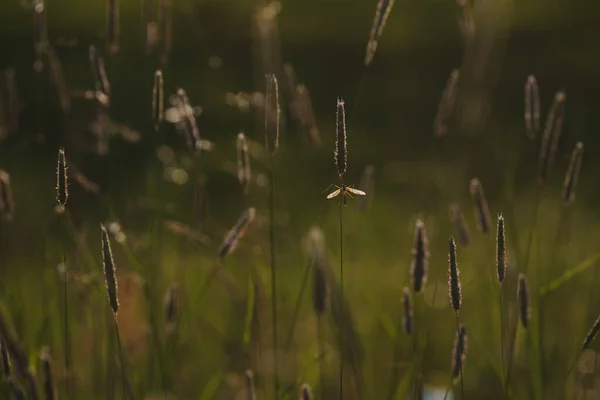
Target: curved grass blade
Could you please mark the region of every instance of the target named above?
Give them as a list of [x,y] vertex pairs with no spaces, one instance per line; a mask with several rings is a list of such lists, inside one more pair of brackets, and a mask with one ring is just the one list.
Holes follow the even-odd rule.
[[553,280],[547,285],[539,290],[539,295],[543,296],[559,288],[566,283],[572,278],[576,275],[581,273],[593,266],[600,260],[600,252],[598,252],[593,254],[574,267],[568,269],[559,277]]

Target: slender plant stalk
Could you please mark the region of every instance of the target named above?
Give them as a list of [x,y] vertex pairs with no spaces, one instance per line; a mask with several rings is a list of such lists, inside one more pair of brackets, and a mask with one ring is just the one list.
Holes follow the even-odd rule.
[[290,326],[286,340],[284,350],[286,353],[290,350],[292,342],[296,324],[298,317],[301,304],[307,285],[311,267],[310,262],[305,268],[299,291],[292,316]]
[[[539,207],[541,202],[544,183],[542,182],[538,187],[535,197],[532,211],[531,218],[529,225],[529,232],[527,244],[525,257],[525,261],[523,265],[525,272],[528,272],[529,263],[530,259],[533,240],[534,233],[537,222],[537,218],[539,213]],[[539,278],[539,273],[536,275],[536,279]],[[539,267],[537,271],[539,272]]]
[[121,371],[122,383],[123,399],[125,400],[126,398],[126,385],[125,366],[123,362],[121,343],[118,326],[118,322],[116,317],[115,315],[114,321],[114,325],[116,337],[118,351],[120,367]]
[[[500,282],[499,289],[500,313],[500,341],[502,369],[503,390],[506,394],[506,374],[505,362],[504,339],[504,309],[503,302],[504,304],[503,293],[503,286]],[[462,374],[461,377],[462,379]]]
[[[340,280],[341,298],[344,298],[344,290],[343,259],[343,202],[340,198],[339,209],[340,244]],[[341,336],[339,352],[340,350],[339,359],[340,364],[339,371],[339,396],[340,400],[344,399],[343,398],[343,358],[344,329],[339,330]],[[341,187],[343,184],[340,184]]]
[[273,335],[272,341],[273,347],[274,382],[274,398],[277,399],[279,392],[278,347],[277,324],[277,313],[276,280],[275,249],[274,207],[274,163],[272,153],[270,153],[269,184],[269,230],[270,252],[271,286],[272,295],[271,300],[272,315]]
[[321,315],[317,314],[317,331],[318,339],[317,337],[318,345],[318,358],[319,356],[318,365],[318,372],[319,376],[320,386],[319,390],[321,394],[320,398],[326,398],[325,393],[325,387],[324,368],[322,355],[324,350],[324,337],[322,320]]
[[[461,400],[465,400],[464,391],[463,372],[463,367],[461,362],[460,371],[461,393]],[[456,323],[457,335],[459,335],[460,328],[459,327],[459,321],[458,312],[455,313],[456,319]]]
[[63,265],[64,269],[63,276],[64,280],[63,284],[64,310],[64,345],[65,367],[65,388],[67,400],[71,398],[70,381],[70,354],[69,347],[70,339],[69,341],[68,318],[68,300],[67,281],[68,277],[67,273],[67,269],[66,250],[63,243]]

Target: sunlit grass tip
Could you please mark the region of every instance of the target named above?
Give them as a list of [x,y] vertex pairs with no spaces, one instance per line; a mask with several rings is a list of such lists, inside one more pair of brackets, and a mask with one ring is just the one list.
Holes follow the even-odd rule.
[[470,183],[470,192],[474,200],[475,204],[475,211],[476,217],[480,231],[485,234],[489,233],[491,229],[491,220],[490,213],[488,205],[483,188],[479,179],[477,178],[473,178]]
[[101,235],[102,257],[105,279],[105,283],[108,295],[109,302],[113,313],[116,319],[118,312],[119,305],[118,294],[118,284],[116,274],[116,265],[115,265],[111,248],[109,234],[105,226],[101,223]]
[[467,337],[467,330],[464,324],[461,324],[455,338],[452,355],[452,380],[455,385],[460,381],[460,377],[464,368],[464,364],[466,359],[467,353],[468,342]]
[[580,171],[582,162],[584,147],[583,142],[578,142],[572,152],[570,162],[564,179],[563,188],[563,198],[566,204],[570,204],[574,202],[576,189]]
[[412,252],[412,259],[410,272],[412,279],[412,288],[415,293],[419,293],[422,291],[427,280],[429,263],[428,241],[424,224],[421,220],[417,220],[415,228],[414,241],[414,246]]
[[457,232],[458,236],[458,240],[461,245],[464,246],[468,245],[470,241],[470,232],[465,218],[460,207],[456,202],[449,207],[449,217]]
[[452,236],[449,240],[449,249],[448,274],[449,294],[450,302],[455,311],[458,312],[462,305],[462,289],[460,281],[459,271],[458,267],[456,249],[456,245],[455,241]]
[[498,217],[497,227],[496,246],[496,254],[497,276],[499,282],[501,285],[506,276],[507,266],[506,248],[505,239],[505,232],[504,219],[501,213]]
[[518,290],[517,297],[518,301],[519,317],[522,325],[526,330],[529,326],[531,317],[531,313],[530,294],[529,289],[526,278],[524,274],[520,274],[518,281]]
[[367,46],[365,58],[365,66],[369,66],[373,59],[377,49],[378,41],[382,33],[394,3],[394,0],[378,0],[376,11]]
[[56,199],[59,206],[63,209],[65,208],[67,203],[68,197],[68,168],[64,148],[60,148],[58,151],[57,165],[56,170]]

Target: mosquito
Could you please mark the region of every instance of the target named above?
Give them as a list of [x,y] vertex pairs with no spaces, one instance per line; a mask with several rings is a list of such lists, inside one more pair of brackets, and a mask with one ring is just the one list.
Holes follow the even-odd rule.
[[336,189],[327,196],[327,199],[331,199],[336,197],[341,194],[343,199],[344,206],[347,206],[347,197],[353,199],[352,194],[363,196],[367,194],[364,191],[356,189],[350,186],[346,186],[343,182],[341,186],[333,185]]

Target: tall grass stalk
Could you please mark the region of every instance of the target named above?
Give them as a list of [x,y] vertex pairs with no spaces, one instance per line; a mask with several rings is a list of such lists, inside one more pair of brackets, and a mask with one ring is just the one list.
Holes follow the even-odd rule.
[[[343,201],[339,201],[339,218],[340,248],[340,287],[342,299],[344,296],[344,285],[343,262],[343,206],[344,208]],[[340,400],[343,399],[343,350],[344,349],[340,348],[339,361],[339,396]],[[340,332],[342,336],[340,343],[344,343],[343,337],[344,333],[343,328]]]
[[265,99],[265,132],[266,146],[269,152],[269,240],[270,254],[271,288],[272,328],[273,329],[272,342],[273,350],[274,384],[274,398],[277,399],[279,394],[278,341],[277,326],[277,306],[276,277],[275,244],[274,207],[274,187],[275,183],[274,174],[274,157],[279,145],[280,113],[279,93],[277,77],[272,74],[267,76]]
[[[463,371],[463,366],[461,362],[460,369],[460,374],[461,394],[461,399],[463,400],[465,399],[464,390]],[[458,314],[458,310],[455,314],[456,318],[456,323],[457,335],[461,334],[460,333],[460,324]]]

